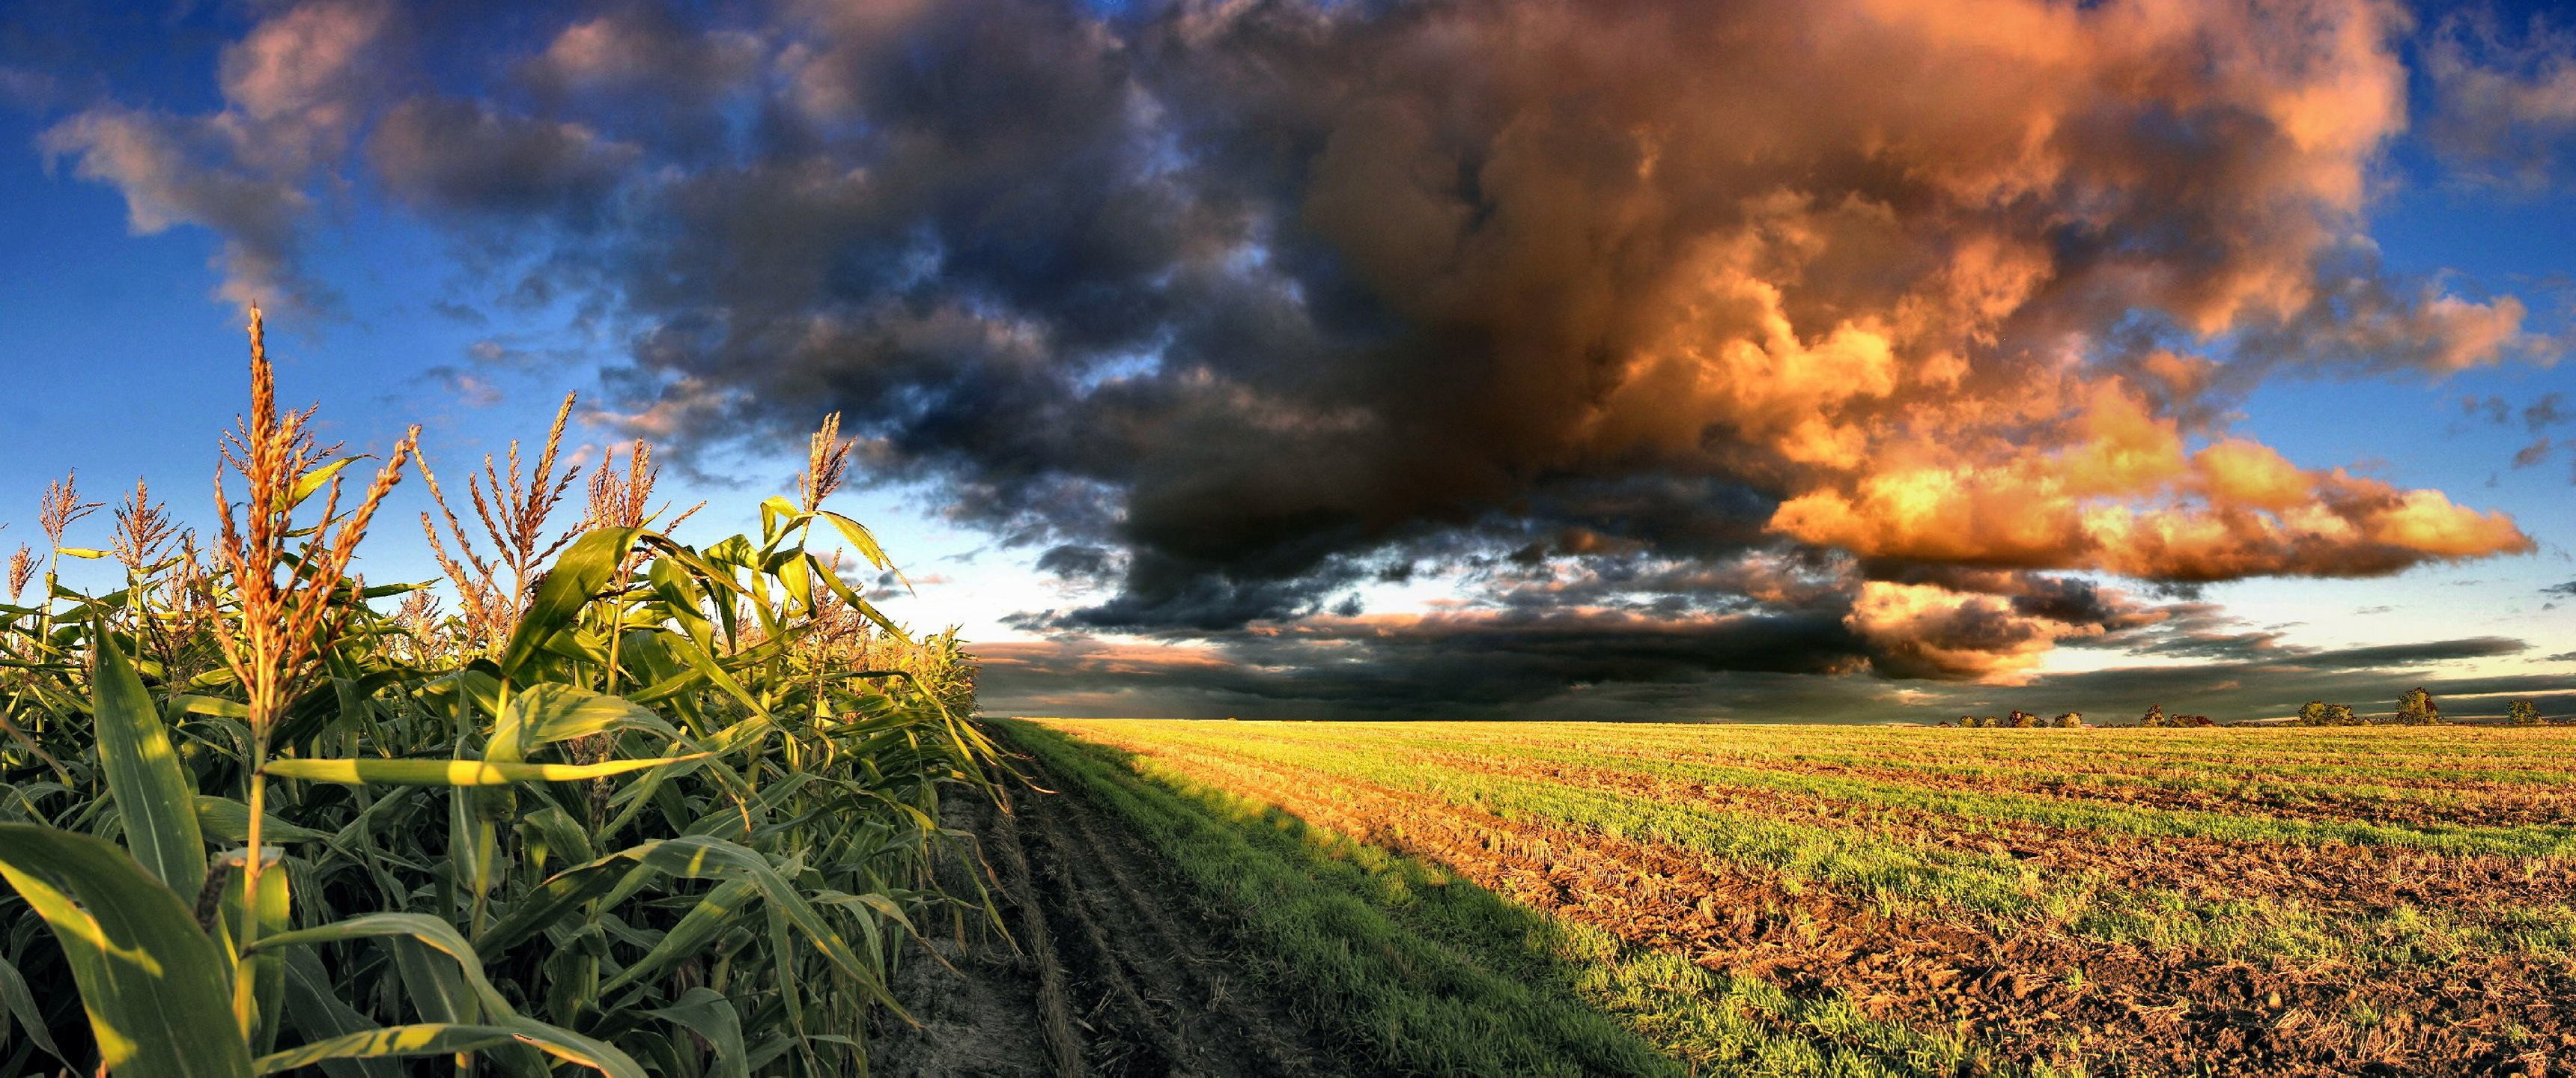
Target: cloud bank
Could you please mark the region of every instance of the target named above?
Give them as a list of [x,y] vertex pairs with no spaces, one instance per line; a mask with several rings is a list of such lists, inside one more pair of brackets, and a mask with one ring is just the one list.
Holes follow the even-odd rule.
[[[499,298],[537,306],[567,299],[626,333],[626,357],[606,373],[620,424],[688,451],[804,430],[824,410],[845,411],[882,477],[930,483],[952,516],[1039,551],[1041,567],[1099,586],[1092,602],[1027,617],[1084,670],[1117,670],[1124,644],[1074,639],[1097,631],[1190,640],[1248,671],[1342,647],[1403,677],[1255,679],[1280,698],[1391,699],[1504,662],[1538,674],[1492,681],[1497,705],[1536,686],[1684,684],[1711,672],[1778,678],[1869,670],[1893,679],[2017,681],[2053,647],[2112,637],[2177,615],[2094,579],[2170,588],[2256,576],[2365,576],[2533,549],[2508,518],[2330,465],[2294,463],[2228,419],[2232,401],[2264,378],[2448,373],[2550,352],[2513,296],[2472,294],[2382,267],[2364,227],[2388,143],[2407,127],[2406,11],[2379,1],[1697,0],[1174,0],[1113,11],[1057,0],[773,4],[694,16],[643,4],[515,16],[539,37],[460,66],[407,43],[430,14],[370,0],[309,0],[274,8],[221,59],[222,108],[197,115],[103,103],[60,119],[44,149],[124,191],[138,231],[191,222],[223,234],[224,294],[329,298],[297,262],[329,199],[380,195],[449,230]],[[2430,57],[2451,116],[2556,119],[2557,62],[2536,54],[2484,68],[2465,29]],[[1360,588],[1447,573],[1470,597],[1433,617],[1369,617]]]

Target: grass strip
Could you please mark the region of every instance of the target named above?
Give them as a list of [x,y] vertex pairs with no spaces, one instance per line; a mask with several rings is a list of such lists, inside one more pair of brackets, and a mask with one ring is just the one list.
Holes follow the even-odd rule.
[[[1861,779],[1645,756],[1632,752],[1600,752],[1577,744],[1485,743],[1493,751],[1516,758],[1632,771],[1637,773],[1827,797],[1857,804],[1932,811],[1967,819],[1997,819],[2144,837],[2190,837],[2223,840],[2406,847],[2442,854],[2535,857],[2576,856],[2576,828],[2547,825],[2499,827],[2430,824],[2411,826],[2353,821],[2314,821],[2205,810],[2171,809],[1995,791],[1946,790]],[[1191,731],[1187,736],[1248,751],[1256,744],[1277,745],[1290,752],[1342,754],[1360,745],[1425,752],[1456,752],[1462,747],[1456,730],[1424,730],[1309,733],[1272,727],[1252,737],[1217,731]]]

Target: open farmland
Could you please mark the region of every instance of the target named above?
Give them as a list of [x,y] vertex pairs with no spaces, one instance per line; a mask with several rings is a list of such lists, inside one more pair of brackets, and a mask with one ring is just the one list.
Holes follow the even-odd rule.
[[2047,730],[1542,724],[1304,724],[1050,719],[1007,728],[1049,776],[1129,820],[1275,961],[1272,976],[1392,1068],[1451,1073],[2564,1073],[2576,1057],[2576,915],[2569,910],[2576,790],[2563,768],[2576,732],[2552,728]]

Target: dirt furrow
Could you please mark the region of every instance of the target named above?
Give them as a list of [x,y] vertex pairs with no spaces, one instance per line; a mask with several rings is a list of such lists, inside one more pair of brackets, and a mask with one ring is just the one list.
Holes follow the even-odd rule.
[[[944,824],[974,834],[993,871],[1010,936],[970,932],[926,943],[946,964],[916,952],[897,978],[897,996],[924,1024],[917,1030],[892,1021],[872,1040],[872,1072],[897,1078],[1034,1078],[1038,1076],[1206,1076],[1210,1078],[1316,1078],[1366,1072],[1366,1064],[1342,1058],[1328,1039],[1257,974],[1257,960],[1234,945],[1224,918],[1193,903],[1190,889],[1139,836],[1077,793],[1024,789],[1011,798],[1010,813],[961,797],[950,802]],[[1057,787],[1041,770],[1033,776],[1042,787]]]

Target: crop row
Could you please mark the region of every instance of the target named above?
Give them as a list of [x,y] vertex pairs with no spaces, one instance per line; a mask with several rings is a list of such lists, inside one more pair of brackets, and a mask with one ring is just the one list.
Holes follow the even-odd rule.
[[[1872,1016],[1922,1030],[1964,1020],[1972,1039],[2023,1065],[2165,1072],[2216,1059],[2224,1070],[2331,1072],[2362,1059],[2433,1071],[2502,1066],[2551,1049],[2570,1032],[2549,1004],[2576,986],[2566,868],[2541,837],[2506,828],[2432,831],[2254,818],[2230,831],[2221,815],[2083,805],[2088,813],[2167,815],[2165,825],[2104,827],[2084,813],[2037,821],[2010,812],[2019,796],[1895,788],[1791,772],[1767,786],[1759,769],[1647,760],[1627,751],[1587,752],[1593,738],[1626,751],[1642,739],[1632,727],[1382,726],[1066,722],[1060,729],[1135,758],[1141,770],[1258,799],[1308,820],[1430,859],[1519,902],[1736,975],[1759,976],[1802,998],[1851,1000]],[[1720,746],[1760,744],[1781,730],[1651,730]]]

